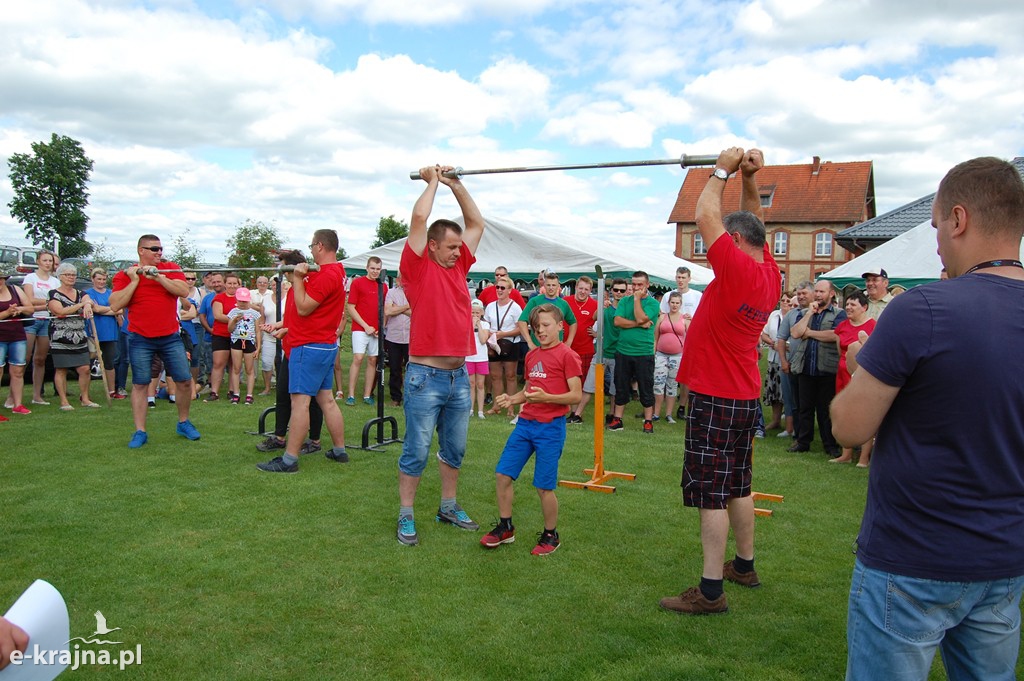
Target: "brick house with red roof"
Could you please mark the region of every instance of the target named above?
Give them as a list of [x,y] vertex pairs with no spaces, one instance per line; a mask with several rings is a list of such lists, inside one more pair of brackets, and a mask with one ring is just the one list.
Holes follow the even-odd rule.
[[[816,155],[810,164],[775,166],[765,166],[756,176],[765,216],[768,242],[783,274],[784,287],[789,288],[796,282],[815,279],[817,275],[831,270],[855,256],[836,243],[835,236],[840,231],[875,217],[875,197],[872,162],[822,163]],[[709,168],[693,168],[688,171],[668,221],[676,224],[675,256],[707,266],[706,249],[694,221],[697,200],[708,180]],[[741,181],[733,176],[727,183],[723,197],[723,210],[727,213],[739,208]]]

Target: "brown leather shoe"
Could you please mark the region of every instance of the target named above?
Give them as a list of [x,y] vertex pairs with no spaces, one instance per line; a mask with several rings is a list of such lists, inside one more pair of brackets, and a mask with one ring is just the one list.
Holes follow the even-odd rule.
[[749,588],[755,588],[761,585],[759,578],[755,570],[745,573],[741,573],[736,570],[734,566],[734,561],[730,560],[725,563],[723,569],[723,578],[729,581]]
[[727,601],[724,593],[718,598],[713,601],[706,599],[698,587],[691,587],[677,596],[662,598],[659,604],[661,608],[682,614],[691,614],[695,615],[724,613],[728,611]]

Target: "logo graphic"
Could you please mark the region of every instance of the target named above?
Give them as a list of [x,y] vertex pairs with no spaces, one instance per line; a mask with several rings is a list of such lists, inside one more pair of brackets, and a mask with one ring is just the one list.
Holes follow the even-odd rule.
[[528,377],[533,378],[545,378],[547,375],[543,367],[542,361],[538,361],[528,372]]
[[[96,630],[91,636],[104,636],[113,632],[121,629],[120,627],[108,628],[105,617],[101,611],[96,611],[94,615],[96,619]],[[70,643],[73,641],[80,641],[84,644],[111,645],[120,645],[122,641],[117,641],[101,640],[97,638],[90,640],[83,637],[74,637],[67,642]]]

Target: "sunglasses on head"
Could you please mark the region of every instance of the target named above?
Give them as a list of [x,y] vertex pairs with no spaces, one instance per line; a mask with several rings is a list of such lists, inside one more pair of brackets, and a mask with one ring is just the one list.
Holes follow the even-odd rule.
[[158,253],[163,251],[163,246],[140,246],[141,250],[142,249],[148,250],[154,253]]

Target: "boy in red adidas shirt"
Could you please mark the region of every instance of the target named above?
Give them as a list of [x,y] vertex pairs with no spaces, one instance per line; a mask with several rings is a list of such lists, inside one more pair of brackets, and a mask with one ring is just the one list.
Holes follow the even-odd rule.
[[487,549],[514,542],[515,532],[512,522],[513,484],[532,454],[536,453],[533,483],[540,497],[545,527],[532,555],[542,556],[554,552],[560,544],[557,528],[558,503],[554,491],[557,481],[557,470],[566,435],[566,416],[570,405],[578,403],[582,395],[580,358],[572,349],[560,342],[559,335],[563,318],[561,311],[552,304],[541,304],[531,311],[529,321],[539,346],[528,353],[525,361],[526,383],[523,390],[512,396],[501,394],[494,401],[499,410],[517,404],[524,404],[515,428],[508,440],[496,468],[496,489],[500,520],[480,541]]

